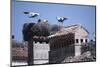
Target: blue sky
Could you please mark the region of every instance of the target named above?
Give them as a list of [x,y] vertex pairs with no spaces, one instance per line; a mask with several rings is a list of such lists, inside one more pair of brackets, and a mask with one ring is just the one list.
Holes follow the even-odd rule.
[[[60,4],[41,3],[29,2],[20,2],[12,1],[12,35],[15,35],[15,39],[19,41],[22,41],[23,40],[22,37],[23,39],[22,34],[22,30],[23,24],[27,22],[27,23],[31,22],[35,22],[36,24],[37,19],[41,18],[42,19],[48,19],[49,23],[52,24],[58,24],[56,17],[57,16],[63,16],[68,18],[68,20],[64,21],[64,26],[67,26],[73,24],[80,24],[86,28],[89,31],[90,35],[89,33],[89,38],[92,39],[93,37],[92,33],[95,32],[95,22],[96,24],[95,20],[96,20],[95,14],[96,10],[95,11],[95,6],[86,6],[78,5]],[[38,17],[33,19],[34,18],[28,18],[28,16],[24,14],[23,15],[23,11],[30,11],[37,12],[41,15],[39,16]]]

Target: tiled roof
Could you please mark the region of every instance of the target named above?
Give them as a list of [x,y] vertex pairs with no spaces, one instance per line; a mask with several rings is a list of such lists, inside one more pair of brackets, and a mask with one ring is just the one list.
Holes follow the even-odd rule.
[[75,30],[80,27],[84,29],[87,33],[90,33],[86,30],[88,29],[86,29],[80,24],[73,24],[75,25],[71,25],[63,28],[59,31],[52,35],[48,36],[50,38],[51,37],[63,35],[69,33],[74,33],[78,30]]
[[[75,25],[71,25],[63,28],[70,28],[75,29],[75,28],[79,27],[83,28],[89,35],[89,33],[85,27],[84,27],[80,24],[73,24]],[[74,28],[72,28],[72,27],[73,27]]]

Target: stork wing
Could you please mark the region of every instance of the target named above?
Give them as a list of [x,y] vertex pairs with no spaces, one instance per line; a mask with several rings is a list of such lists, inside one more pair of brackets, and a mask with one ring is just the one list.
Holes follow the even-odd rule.
[[29,14],[29,12],[24,12],[24,14]]
[[29,18],[33,18],[37,16],[29,16]]
[[30,12],[29,14],[29,18],[33,18],[38,16],[40,14],[38,13]]
[[69,19],[65,17],[64,19],[66,20]]

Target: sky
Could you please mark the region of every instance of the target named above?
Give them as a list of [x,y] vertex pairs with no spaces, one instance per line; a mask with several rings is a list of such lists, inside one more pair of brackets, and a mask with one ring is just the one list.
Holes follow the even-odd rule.
[[[11,8],[12,6],[11,12],[12,10],[11,14],[12,22],[12,35],[16,36],[15,37],[15,40],[19,41],[23,41],[22,31],[23,25],[24,23],[28,23],[32,22],[37,23],[35,22],[39,19],[48,19],[49,24],[58,24],[58,22],[56,18],[56,16],[63,16],[68,18],[68,20],[64,21],[64,26],[66,26],[74,24],[80,24],[88,30],[89,34],[89,39],[93,39],[93,32],[95,32],[96,17],[95,12],[96,14],[96,9],[95,11],[96,7],[95,6],[79,5],[65,4],[61,4],[47,3],[27,2],[21,2],[13,0],[12,0],[12,4]],[[34,18],[30,18],[26,15],[23,12],[26,11],[31,11],[36,12],[40,14],[38,17]]]

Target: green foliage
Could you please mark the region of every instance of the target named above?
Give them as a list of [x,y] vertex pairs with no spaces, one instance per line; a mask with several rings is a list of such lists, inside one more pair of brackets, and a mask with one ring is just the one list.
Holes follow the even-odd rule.
[[51,29],[50,30],[52,34],[58,31],[59,31],[60,27],[59,26],[55,24],[56,25],[51,25]]

